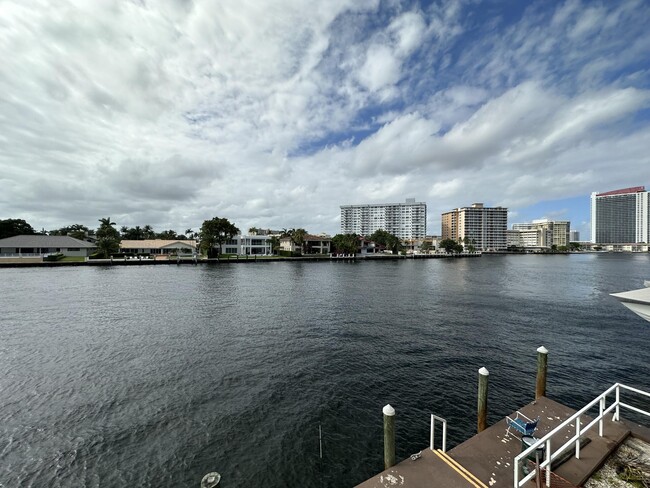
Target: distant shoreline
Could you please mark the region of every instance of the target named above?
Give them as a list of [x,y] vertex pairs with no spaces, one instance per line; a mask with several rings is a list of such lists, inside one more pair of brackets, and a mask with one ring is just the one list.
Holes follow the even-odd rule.
[[0,258],[0,268],[23,267],[47,267],[54,268],[58,267],[91,266],[140,266],[163,265],[189,265],[210,264],[249,263],[284,262],[334,262],[343,261],[347,262],[354,261],[389,261],[415,259],[452,259],[481,257],[480,253],[474,254],[442,254],[420,255],[371,255],[351,257],[336,257],[327,255],[323,256],[319,255],[297,257],[269,256],[257,257],[257,256],[202,259],[196,260],[189,258],[163,260],[147,259],[140,260],[136,259],[96,259],[85,261],[70,261],[20,262],[16,260],[9,262],[3,262]]

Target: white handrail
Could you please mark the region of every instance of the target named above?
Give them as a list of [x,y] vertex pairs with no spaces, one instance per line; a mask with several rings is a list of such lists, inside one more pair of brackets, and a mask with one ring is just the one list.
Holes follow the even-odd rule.
[[[546,447],[545,460],[539,465],[540,469],[545,468],[546,472],[546,486],[550,487],[552,461],[562,454],[571,446],[575,445],[576,459],[580,457],[580,436],[597,424],[599,425],[599,436],[603,436],[603,417],[614,410],[613,420],[620,421],[620,406],[650,417],[650,412],[648,412],[620,401],[620,389],[625,390],[645,396],[650,398],[650,393],[618,383],[616,383],[580,410],[575,413],[550,432],[520,453],[514,460],[514,488],[519,488],[528,481],[534,478],[536,472],[533,471],[520,480],[519,477],[522,461],[544,443]],[[575,435],[554,452],[551,452],[551,438],[559,432],[575,422]],[[599,404],[599,415],[587,425],[581,426],[580,417],[597,404]],[[614,391],[616,400],[607,408],[606,404],[606,397]]]
[[430,440],[430,450],[434,451],[435,429],[435,421],[437,420],[442,423],[442,452],[446,452],[446,441],[447,425],[447,421],[440,417],[431,414]]

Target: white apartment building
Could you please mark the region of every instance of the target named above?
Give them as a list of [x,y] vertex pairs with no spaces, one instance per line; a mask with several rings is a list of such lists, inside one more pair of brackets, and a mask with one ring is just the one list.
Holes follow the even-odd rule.
[[346,234],[356,234],[364,236],[368,236],[380,229],[384,230],[401,239],[407,239],[422,238],[426,236],[426,223],[427,213],[426,202],[417,202],[412,198],[402,203],[381,204],[341,205],[341,233]]
[[568,247],[570,242],[570,221],[552,221],[548,219],[538,219],[528,223],[516,223],[512,225],[512,232],[519,232],[519,246],[529,248],[551,248],[552,246],[561,247]]
[[507,215],[508,209],[503,207],[486,207],[481,203],[475,203],[468,207],[458,208],[442,214],[442,239],[453,239],[457,241],[461,239],[464,244],[474,246],[475,250],[490,251],[507,250]]
[[599,244],[622,244],[649,243],[650,215],[650,199],[647,192],[643,186],[634,187],[600,193],[591,193],[591,242]]

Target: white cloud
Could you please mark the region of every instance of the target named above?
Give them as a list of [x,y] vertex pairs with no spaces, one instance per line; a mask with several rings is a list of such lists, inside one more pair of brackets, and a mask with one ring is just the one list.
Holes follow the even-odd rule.
[[[40,229],[78,222],[94,226],[99,217],[110,215],[121,225],[143,225],[184,230],[216,215],[228,217],[240,227],[304,227],[311,231],[338,231],[339,204],[428,197],[430,224],[437,225],[440,212],[477,201],[519,207],[550,199],[587,194],[596,187],[647,183],[649,36],[646,27],[650,9],[644,2],[532,4],[514,24],[497,17],[474,21],[480,11],[472,3],[449,1],[411,10],[398,3],[290,0],[264,3],[233,1],[86,3],[4,1],[0,18],[0,184],[0,218],[25,218]],[[614,162],[626,167],[625,175],[612,169]]]

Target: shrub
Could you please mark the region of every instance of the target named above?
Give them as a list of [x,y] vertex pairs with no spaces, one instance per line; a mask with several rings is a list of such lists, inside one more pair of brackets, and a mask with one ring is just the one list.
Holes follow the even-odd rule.
[[57,253],[55,254],[50,254],[44,257],[43,260],[43,261],[54,262],[52,261],[57,261],[63,258],[65,256],[61,253]]

